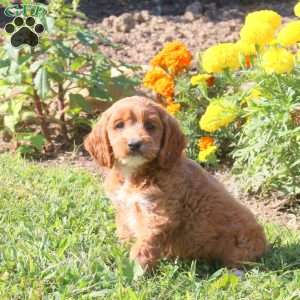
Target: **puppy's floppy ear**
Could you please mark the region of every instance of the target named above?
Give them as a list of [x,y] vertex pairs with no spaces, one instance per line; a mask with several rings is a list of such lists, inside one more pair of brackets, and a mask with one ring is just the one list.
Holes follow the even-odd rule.
[[112,168],[114,159],[113,154],[112,148],[109,141],[107,129],[107,125],[109,117],[107,112],[102,114],[100,120],[92,130],[85,140],[84,143],[85,148],[89,153],[97,162],[101,166],[109,168]]
[[159,156],[159,163],[162,168],[171,168],[181,156],[183,151],[186,146],[186,141],[184,136],[182,132],[176,119],[170,115],[163,109],[161,109],[162,115],[162,119],[164,126],[164,130],[162,142],[160,151]]

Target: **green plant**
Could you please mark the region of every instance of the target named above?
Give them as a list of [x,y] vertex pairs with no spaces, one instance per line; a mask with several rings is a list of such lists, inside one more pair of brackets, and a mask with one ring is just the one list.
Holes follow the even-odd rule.
[[102,34],[93,32],[87,28],[85,16],[77,11],[79,1],[75,0],[69,5],[60,0],[54,0],[48,5],[48,14],[39,20],[44,24],[46,30],[40,37],[39,44],[36,48],[23,47],[19,49],[12,47],[9,42],[5,45],[0,47],[0,125],[5,137],[14,140],[19,150],[24,154],[30,154],[41,151],[46,145],[49,150],[58,143],[66,146],[82,135],[82,131],[88,132],[93,114],[93,104],[114,101],[120,96],[131,95],[137,82],[136,78],[129,78],[124,72],[124,66],[130,71],[130,67],[113,61],[104,55],[98,48],[98,43],[104,43],[114,47]]
[[[187,69],[191,61],[187,59],[189,51],[183,44],[177,41],[166,44],[150,63],[156,67],[160,67],[163,71],[150,70],[145,77],[146,85],[165,98],[166,108],[178,118],[189,139],[188,150],[189,156],[202,162],[216,166],[217,161],[228,162],[234,174],[245,191],[264,192],[277,191],[291,198],[297,198],[300,194],[300,158],[299,154],[300,142],[300,50],[295,54],[300,38],[300,21],[293,21],[281,26],[281,16],[274,11],[263,10],[250,13],[246,16],[245,23],[240,32],[241,40],[235,43],[223,43],[210,47],[199,56],[198,74],[193,75]],[[169,89],[168,95],[164,95],[161,91],[167,81]],[[173,68],[178,66],[182,68],[172,73]]]
[[233,168],[234,173],[246,189],[254,191],[279,190],[290,196],[294,196],[300,193],[300,173],[299,169],[300,161],[299,153],[300,141],[300,129],[298,121],[299,116],[300,90],[300,74],[298,68],[293,75],[288,76],[274,74],[269,76],[259,75],[255,77],[256,85],[259,90],[261,95],[255,100],[249,101],[247,107],[244,108],[244,114],[245,122],[240,131],[238,144],[233,152],[234,163]]

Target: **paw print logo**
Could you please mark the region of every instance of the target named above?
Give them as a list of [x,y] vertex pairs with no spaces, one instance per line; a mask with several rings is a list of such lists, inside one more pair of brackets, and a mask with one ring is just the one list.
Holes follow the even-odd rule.
[[41,24],[36,24],[36,22],[34,18],[30,16],[25,19],[26,18],[20,17],[16,17],[13,21],[12,23],[8,23],[5,27],[5,31],[10,34],[12,34],[11,38],[11,42],[12,46],[17,47],[22,46],[20,45],[26,44],[32,47],[35,47],[38,43],[39,37],[38,35],[42,33],[44,30],[44,26]]

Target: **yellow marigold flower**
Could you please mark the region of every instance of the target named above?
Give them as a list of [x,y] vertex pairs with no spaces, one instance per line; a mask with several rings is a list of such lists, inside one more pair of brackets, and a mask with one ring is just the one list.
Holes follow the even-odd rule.
[[295,5],[294,10],[294,12],[295,16],[300,17],[300,2],[299,2]]
[[257,55],[256,54],[256,49],[255,44],[250,44],[245,41],[241,40],[239,40],[236,44],[239,50],[239,52],[245,56]]
[[171,103],[169,104],[168,104],[166,108],[169,113],[173,115],[175,115],[179,110],[180,112],[181,106],[179,103]]
[[201,129],[209,132],[213,132],[221,128],[226,127],[237,118],[238,114],[238,108],[233,103],[228,100],[220,98],[213,101],[209,104],[205,112],[202,116],[199,123]]
[[207,80],[212,76],[208,74],[197,74],[199,75],[192,76],[190,81],[192,85],[198,85],[202,83],[205,83],[206,81]]
[[174,90],[174,82],[172,77],[160,67],[155,67],[146,73],[143,82],[144,86],[153,90],[157,93],[167,98],[169,98],[173,96]]
[[239,60],[239,54],[238,47],[233,43],[223,43],[216,45],[209,48],[203,53],[202,58],[202,65],[204,70],[209,73],[218,73],[222,72],[226,69],[234,70],[238,69],[240,65]]
[[269,10],[259,10],[261,11],[256,11],[248,14],[245,20],[245,24],[247,25],[254,24],[260,22],[269,24],[275,31],[281,24],[281,16],[277,13],[275,11]]
[[215,77],[213,75],[209,74],[197,74],[199,75],[192,76],[190,81],[193,86],[199,85],[201,84],[205,84],[209,87],[213,86],[215,82]]
[[198,156],[198,160],[202,162],[206,162],[207,161],[214,156],[215,152],[216,152],[217,148],[216,146],[209,146],[207,149],[203,150],[200,151]]
[[284,73],[288,73],[292,71],[294,67],[295,61],[294,62],[294,57],[290,52],[285,49],[281,48],[272,47],[265,51],[262,57],[262,66],[264,69],[268,74],[275,73],[279,74]]
[[209,136],[204,136],[200,138],[198,144],[200,150],[204,150],[213,145],[214,145],[214,138]]
[[294,45],[295,44],[300,41],[300,21],[294,21],[285,25],[279,33],[277,38],[279,43],[285,47]]
[[270,43],[274,38],[275,31],[273,27],[269,24],[265,22],[257,22],[255,23],[251,23],[245,24],[242,28],[240,32],[240,36],[242,41],[249,44],[255,44],[253,45],[263,46]]
[[174,41],[172,42],[166,43],[162,50],[151,60],[150,64],[153,66],[159,66],[166,69],[175,75],[179,73],[185,69],[191,64],[192,56],[191,52],[187,48],[182,42],[178,41]]

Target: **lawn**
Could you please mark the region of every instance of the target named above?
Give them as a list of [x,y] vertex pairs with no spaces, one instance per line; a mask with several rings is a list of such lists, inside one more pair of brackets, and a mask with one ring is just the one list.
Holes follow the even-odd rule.
[[240,277],[226,269],[197,262],[184,263],[179,261],[174,263],[163,261],[154,275],[141,275],[141,270],[128,260],[128,251],[117,242],[112,208],[103,194],[100,179],[82,170],[64,166],[58,168],[41,166],[6,154],[0,156],[0,299],[118,299],[122,300],[177,299],[259,299],[300,299],[300,234],[269,223],[265,227],[269,238],[273,244],[273,248],[259,263],[252,266]]

